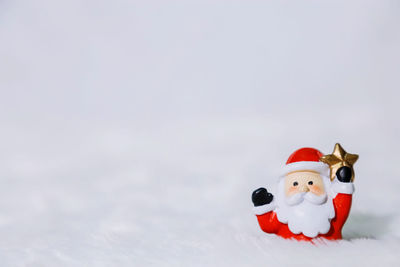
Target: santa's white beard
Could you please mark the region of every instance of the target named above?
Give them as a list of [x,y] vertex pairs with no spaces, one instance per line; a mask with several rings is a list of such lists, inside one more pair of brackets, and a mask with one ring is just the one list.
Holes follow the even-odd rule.
[[288,198],[286,196],[284,190],[284,179],[281,179],[278,186],[278,192],[276,200],[277,207],[276,210],[278,220],[283,223],[288,224],[289,229],[292,233],[297,234],[303,233],[305,236],[313,238],[320,234],[326,234],[331,229],[330,220],[335,217],[335,213],[332,198],[329,193],[331,183],[328,177],[323,177],[324,181],[325,189],[328,193],[320,196],[315,195],[310,192],[306,193],[300,193]]

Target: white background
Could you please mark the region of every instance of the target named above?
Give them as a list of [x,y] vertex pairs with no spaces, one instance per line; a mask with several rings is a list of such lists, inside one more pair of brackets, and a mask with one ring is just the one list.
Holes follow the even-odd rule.
[[[400,264],[399,158],[400,8],[399,1],[105,1],[1,0],[0,9],[0,266],[255,266],[340,266],[344,265],[393,266]],[[316,245],[283,240],[261,232],[252,211],[251,192],[262,185],[274,192],[279,170],[293,151],[304,146],[315,147],[329,154],[337,141],[349,152],[361,155],[356,165],[356,190],[351,214],[344,228],[344,241]]]

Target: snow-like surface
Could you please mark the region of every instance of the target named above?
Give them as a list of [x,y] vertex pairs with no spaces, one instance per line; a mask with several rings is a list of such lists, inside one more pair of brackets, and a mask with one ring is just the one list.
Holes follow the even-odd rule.
[[[0,183],[0,266],[337,266],[398,266],[400,262],[400,198],[399,137],[400,5],[395,1],[131,1],[17,1],[5,0],[0,2]],[[361,154],[356,166],[356,190],[352,211],[344,230],[345,241],[314,245],[282,240],[262,233],[252,212],[251,192],[259,186],[274,189],[280,168],[291,152],[302,146],[313,146],[327,153],[332,151],[335,142],[340,142],[349,152]]]

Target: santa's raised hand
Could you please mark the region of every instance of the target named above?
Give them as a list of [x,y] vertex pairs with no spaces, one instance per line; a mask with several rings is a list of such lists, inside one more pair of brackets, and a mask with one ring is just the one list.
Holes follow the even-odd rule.
[[344,166],[340,168],[339,168],[336,173],[336,178],[341,182],[349,183],[351,181],[352,173],[351,169],[349,167],[345,166]]
[[324,155],[318,150],[311,148],[303,148],[294,152],[289,158],[283,170],[283,175],[279,178],[277,195],[275,197],[264,188],[260,188],[254,191],[252,195],[252,199],[254,206],[254,210],[261,228],[265,232],[278,235],[285,238],[291,238],[299,240],[310,240],[314,238],[321,237],[328,239],[341,239],[341,230],[349,214],[354,186],[351,182],[352,172],[350,168],[345,166],[338,169],[336,173],[336,178],[332,183],[329,177],[329,166],[318,160]]
[[255,190],[252,195],[252,201],[255,207],[265,205],[271,203],[273,199],[273,195],[270,193],[264,188],[260,188],[256,190]]

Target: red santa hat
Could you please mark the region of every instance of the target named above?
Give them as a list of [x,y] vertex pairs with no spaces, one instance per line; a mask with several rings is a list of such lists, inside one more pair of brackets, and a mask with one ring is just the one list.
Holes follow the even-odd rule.
[[312,148],[305,147],[307,148],[301,148],[292,153],[289,157],[283,169],[282,177],[291,172],[298,171],[315,171],[323,175],[329,175],[329,166],[324,163],[318,160],[324,155],[319,150]]

